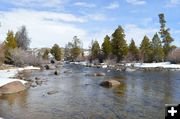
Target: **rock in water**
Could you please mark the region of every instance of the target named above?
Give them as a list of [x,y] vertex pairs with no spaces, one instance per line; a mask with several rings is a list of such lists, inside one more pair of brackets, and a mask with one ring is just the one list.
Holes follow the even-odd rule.
[[102,82],[101,81],[100,85],[105,87],[109,87],[116,86],[120,85],[120,82],[115,80],[107,80]]
[[49,65],[46,65],[44,66],[46,70],[49,70],[50,69]]
[[102,72],[98,72],[98,73],[93,74],[96,76],[105,76],[106,74]]
[[54,94],[59,92],[58,91],[50,91],[46,93],[49,95],[50,95]]
[[26,89],[25,85],[23,84],[19,81],[16,81],[9,83],[1,87],[0,88],[0,94],[7,94],[16,93],[22,91]]
[[59,71],[57,70],[55,70],[54,74],[57,75],[59,75]]

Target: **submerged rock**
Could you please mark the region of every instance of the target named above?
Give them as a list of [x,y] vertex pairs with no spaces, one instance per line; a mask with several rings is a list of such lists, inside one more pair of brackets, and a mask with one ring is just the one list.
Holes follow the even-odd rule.
[[107,87],[117,86],[120,85],[120,82],[115,80],[107,80],[102,82],[101,81],[100,86]]
[[54,94],[59,92],[58,91],[50,91],[46,93],[49,95],[50,95]]
[[98,73],[93,74],[96,76],[105,76],[106,74],[102,72],[98,72]]
[[106,74],[102,72],[97,72],[99,73],[89,74],[84,75],[86,76],[105,76]]
[[16,93],[22,91],[26,89],[25,85],[23,84],[19,81],[15,81],[13,82],[12,82],[0,87],[0,94],[7,94]]

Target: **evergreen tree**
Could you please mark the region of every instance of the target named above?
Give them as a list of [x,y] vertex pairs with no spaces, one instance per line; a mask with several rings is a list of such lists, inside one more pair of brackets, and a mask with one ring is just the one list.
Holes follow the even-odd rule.
[[97,59],[99,57],[100,53],[100,48],[99,44],[97,40],[96,40],[92,42],[91,53],[91,54],[93,58],[93,59]]
[[146,36],[145,35],[142,41],[140,46],[141,58],[143,62],[151,62],[152,60],[152,52],[151,43],[148,37]]
[[42,57],[44,60],[48,60],[49,56],[49,51],[50,50],[46,49]]
[[123,57],[124,59],[127,54],[128,52],[128,47],[126,43],[124,30],[123,29],[121,26],[119,26],[112,35],[112,50],[113,54],[117,57],[117,62],[121,61],[122,59],[123,61]]
[[158,62],[163,61],[164,57],[164,54],[162,46],[161,41],[157,33],[156,33],[153,38],[152,41],[152,48],[153,52],[152,50],[153,54],[153,61],[154,61]]
[[165,52],[165,56],[166,58],[171,49],[171,44],[174,40],[171,36],[170,31],[169,33],[170,29],[168,28],[166,28],[166,21],[164,17],[164,14],[162,13],[160,14],[159,15],[159,20],[161,27],[160,25],[160,29],[159,33],[161,36],[163,44],[164,54]]
[[7,49],[12,48],[13,49],[17,47],[17,43],[15,38],[14,35],[13,31],[8,31],[7,36],[5,43],[5,45]]
[[61,49],[58,44],[54,44],[54,45],[51,50],[50,53],[51,51],[51,53],[57,61],[60,61],[61,59]]
[[81,43],[80,38],[79,40],[77,36],[74,36],[73,39],[71,51],[71,55],[74,61],[75,60],[76,60],[81,53],[81,46],[82,48]]
[[15,38],[14,35],[13,31],[8,31],[7,36],[5,42],[5,53],[4,51],[5,57],[5,63],[10,64],[14,63],[13,62],[11,55],[11,53],[9,52],[11,49],[15,49],[17,47],[17,43]]
[[111,42],[110,43],[110,38],[107,34],[104,39],[104,41],[102,45],[102,50],[105,57],[106,58],[108,58],[111,53],[112,49]]
[[128,52],[128,56],[131,61],[137,61],[139,58],[139,51],[135,44],[134,40],[132,39],[130,44],[129,47]]

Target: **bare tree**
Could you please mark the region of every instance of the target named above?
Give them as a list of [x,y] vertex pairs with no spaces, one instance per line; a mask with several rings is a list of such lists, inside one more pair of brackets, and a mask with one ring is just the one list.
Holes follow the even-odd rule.
[[16,32],[15,39],[17,40],[17,44],[18,48],[22,48],[23,50],[27,50],[30,44],[30,37],[29,39],[28,34],[25,26],[23,26],[19,29],[20,30]]
[[44,61],[41,56],[37,56],[33,53],[28,53],[28,52],[23,50],[20,48],[16,48],[12,50],[10,50],[11,57],[15,66],[24,66],[28,65],[39,66],[43,63],[44,63]]

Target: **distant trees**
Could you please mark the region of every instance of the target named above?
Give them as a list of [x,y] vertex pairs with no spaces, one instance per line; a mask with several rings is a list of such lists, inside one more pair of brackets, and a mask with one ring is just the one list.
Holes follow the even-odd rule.
[[66,44],[64,51],[64,56],[66,60],[76,61],[80,55],[83,55],[82,44],[81,40],[76,36],[74,36],[72,42],[68,42],[68,44]]
[[164,57],[164,53],[160,38],[159,37],[157,33],[153,36],[153,37],[151,45],[152,49],[152,52],[153,56],[152,54],[153,60],[154,61],[158,62],[163,61]]
[[152,60],[152,54],[151,43],[148,37],[146,36],[145,35],[141,43],[140,48],[140,52],[141,60],[144,62],[151,62]]
[[50,53],[51,51],[51,53],[57,61],[60,61],[61,59],[61,49],[58,44],[54,44],[53,48],[52,46]]
[[110,55],[112,52],[112,48],[110,38],[107,34],[104,39],[104,42],[102,44],[102,51],[104,55],[105,58],[107,59]]
[[79,40],[77,36],[74,36],[73,38],[71,52],[72,58],[76,60],[81,53],[82,52],[81,48],[82,50],[82,45],[80,39]]
[[171,44],[174,40],[171,36],[170,31],[169,33],[170,29],[168,28],[166,28],[166,21],[163,13],[162,13],[160,14],[159,15],[159,20],[161,27],[160,25],[160,29],[159,33],[162,39],[163,46],[165,57],[166,58],[168,54],[171,50]]
[[23,26],[19,29],[20,30],[16,32],[15,37],[15,38],[17,42],[17,47],[23,49],[23,50],[27,50],[30,44],[30,37],[29,39],[28,34],[25,26]]
[[48,60],[49,56],[49,52],[51,52],[47,49],[46,48],[42,56],[42,57],[44,60]]
[[71,54],[72,44],[71,42],[67,42],[69,43],[65,45],[64,54],[65,61],[66,59],[68,61],[73,59]]
[[128,49],[128,59],[131,61],[138,61],[139,59],[139,51],[133,39],[132,39]]
[[92,59],[98,59],[100,55],[100,54],[101,51],[100,46],[97,40],[93,41],[92,40],[91,53]]
[[118,26],[118,27],[112,35],[112,42],[111,40],[112,44],[112,48],[113,46],[112,52],[116,57],[117,58],[117,62],[122,61],[125,56],[127,55],[128,51],[128,47],[126,43],[124,29],[120,26]]

